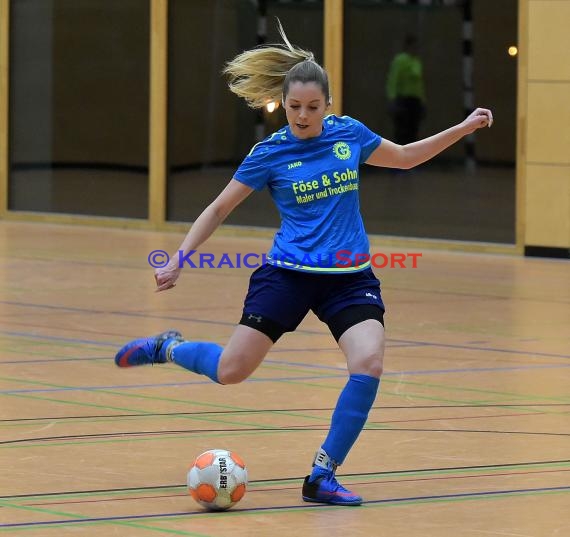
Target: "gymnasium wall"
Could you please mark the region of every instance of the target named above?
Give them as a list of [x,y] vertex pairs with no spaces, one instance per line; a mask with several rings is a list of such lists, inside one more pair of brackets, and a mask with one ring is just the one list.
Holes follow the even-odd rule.
[[148,3],[132,0],[102,3],[89,0],[11,0],[10,5],[10,73],[9,116],[10,132],[9,149],[10,173],[8,207],[14,210],[54,212],[136,218],[146,218],[148,205],[149,75],[150,12]]
[[552,254],[567,258],[570,249],[570,34],[568,27],[570,20],[570,0],[520,0],[519,6],[521,22],[520,28],[523,58],[519,78],[519,104],[518,187],[519,233],[528,255]]
[[[148,202],[149,72],[150,22],[149,3],[132,0],[108,3],[91,0],[0,0],[3,27],[10,31],[9,86],[9,151],[7,155],[11,169],[0,178],[8,195],[8,212],[35,211],[146,219]],[[476,137],[476,155],[483,163],[512,164],[517,139],[517,243],[529,253],[551,248],[568,252],[570,239],[570,64],[568,60],[570,0],[472,0],[475,103],[494,108],[497,119],[494,128]],[[168,137],[169,199],[167,220],[193,220],[198,206],[203,207],[255,140],[256,117],[227,91],[218,73],[225,59],[254,44],[257,24],[250,0],[170,0]],[[462,118],[460,33],[461,10],[444,2],[429,13],[426,9],[364,0],[345,0],[345,112],[358,117],[383,134],[387,132],[384,86],[388,59],[397,49],[401,34],[412,27],[420,30],[428,75],[428,117],[422,127],[425,136]],[[501,188],[508,203],[513,187],[510,177],[502,176],[500,186],[490,175],[481,188],[482,175],[457,183],[458,201],[449,198],[443,208],[434,207],[434,215],[448,215],[450,219],[438,221],[437,233],[426,229],[424,215],[417,216],[421,225],[400,220],[418,209],[414,206],[395,215],[392,228],[403,235],[512,242],[508,228],[501,237],[461,228],[458,218],[465,216],[465,207],[480,195],[479,204],[471,206],[466,226],[477,214],[490,230],[498,228],[501,211],[508,226],[514,219],[512,208],[500,209],[497,193]],[[316,51],[322,61],[322,2],[281,2],[269,1],[268,21],[278,14],[284,22],[293,41]],[[256,206],[246,206],[232,224],[274,224],[263,212],[270,204],[260,197]],[[417,179],[402,183],[383,177],[388,193],[411,204]],[[515,61],[504,53],[506,47],[516,41],[516,1],[519,9],[520,56]],[[464,150],[460,144],[447,152],[446,158],[460,162]],[[280,112],[264,121],[266,130],[284,119]],[[393,233],[384,219],[370,232]],[[422,189],[415,189],[420,208],[426,198]],[[371,190],[367,199],[382,199],[383,192]],[[518,97],[512,88],[518,61]],[[178,173],[196,174],[197,184]],[[275,39],[272,26],[268,23],[268,39]],[[518,121],[513,109],[518,98]],[[442,191],[449,193],[449,185],[442,183]],[[378,214],[378,202],[369,211]],[[227,169],[212,168],[227,162]],[[5,89],[0,99],[8,101]],[[455,44],[444,48],[443,41]]]
[[476,156],[480,161],[499,164],[514,163],[516,152],[517,65],[518,59],[507,54],[509,46],[516,45],[518,40],[517,31],[517,0],[473,0],[472,5],[473,29],[473,73],[474,105],[491,108],[495,112],[496,121],[492,129],[476,135]]

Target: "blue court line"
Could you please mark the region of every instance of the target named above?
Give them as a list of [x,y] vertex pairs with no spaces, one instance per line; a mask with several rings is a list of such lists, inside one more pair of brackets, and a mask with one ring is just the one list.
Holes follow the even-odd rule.
[[[42,308],[93,314],[118,315],[151,319],[170,320],[188,323],[194,323],[211,324],[221,326],[235,326],[236,322],[211,321],[186,317],[152,315],[147,313],[115,311],[97,310],[73,307],[68,307],[45,304],[22,303],[14,301],[0,301],[0,304],[12,305],[22,307]],[[500,349],[489,347],[476,347],[458,344],[451,344],[395,339],[390,339],[390,341],[400,343],[439,347],[504,353],[570,359],[570,355],[566,354],[547,353],[523,351],[506,349]],[[312,330],[298,329],[296,333],[322,335],[326,333],[325,331],[316,331]],[[32,334],[0,331],[0,333],[17,335],[21,335],[32,338]],[[109,345],[117,346],[114,344],[89,341],[90,344]],[[81,340],[76,340],[70,339],[66,341],[72,341],[81,342]]]
[[[185,382],[126,385],[92,386],[83,386],[51,388],[43,388],[0,390],[0,394],[38,393],[49,392],[90,391],[109,390],[155,388],[172,387],[181,387],[185,386],[211,384],[211,380],[198,380]],[[468,369],[429,370],[417,371],[391,372],[385,372],[383,376],[391,377],[413,375],[447,374],[452,373],[466,373],[506,371],[526,370],[533,369],[546,369],[569,368],[570,364],[562,364],[558,365],[517,366],[511,367]],[[333,366],[314,366],[303,364],[271,361],[271,363],[282,363],[305,367],[313,367],[333,371],[339,371],[344,374],[335,375],[329,374],[325,376],[320,375],[316,376],[283,377],[275,378],[249,378],[244,382],[280,382],[334,379],[339,378],[346,378],[347,372],[345,368],[337,368]],[[22,383],[25,383],[25,379],[22,379]]]
[[[507,349],[501,349],[489,347],[478,347],[459,344],[450,344],[419,341],[414,342],[420,345],[449,348],[454,348],[458,349],[482,351],[525,355],[545,357],[561,358],[570,359],[570,355],[566,354],[547,353],[527,351],[522,351]],[[390,338],[391,341],[398,342],[408,343],[411,341]]]
[[[475,347],[466,345],[437,343],[432,342],[395,339],[390,339],[389,342],[396,342],[396,345],[387,345],[391,348],[402,346],[421,347],[436,347],[453,348],[465,350],[469,350],[504,353],[520,355],[570,359],[570,355],[524,351],[486,347]],[[0,334],[10,336],[21,337],[59,342],[85,344],[103,346],[118,349],[122,344],[90,340],[85,340],[74,338],[66,338],[58,336],[39,335],[27,332],[19,332],[0,330]],[[235,323],[223,323],[215,321],[198,321],[190,319],[184,319],[189,322],[206,322],[212,324],[229,324],[235,327]],[[297,330],[297,332],[323,335],[321,332]],[[285,349],[277,349],[271,352],[290,352]]]
[[[76,361],[87,361],[106,360],[112,358],[109,356],[102,356],[98,357],[78,357],[74,358],[30,359],[4,360],[4,361],[0,360],[0,365],[15,364],[48,363],[54,363]],[[283,353],[306,352],[336,352],[340,349],[336,348],[327,349],[321,348],[312,349],[310,348],[305,349],[271,349],[270,353]],[[424,346],[421,344],[399,344],[393,345],[387,344],[385,348],[392,348],[411,347]],[[305,364],[306,367],[318,367],[312,364]]]
[[[49,339],[73,343],[78,342],[84,342],[90,344],[118,347],[118,345],[113,344],[64,338],[53,336],[47,336],[24,333],[25,332],[14,332],[0,331],[0,334],[4,334],[16,336],[29,337],[35,339]],[[272,348],[270,352],[275,353],[313,352],[336,352],[340,349],[338,347],[322,348],[308,348]],[[63,358],[43,359],[21,360],[21,359],[9,361],[0,361],[0,364],[19,363],[54,362],[80,360],[94,360],[106,357],[96,357],[84,358]],[[392,344],[388,341],[385,348],[391,348],[417,347],[426,346],[422,343],[417,343],[413,342]]]
[[73,343],[94,345],[110,347],[118,349],[119,345],[112,343],[90,340],[86,340],[74,338],[67,338],[58,336],[54,336],[35,334],[28,332],[19,332],[0,330],[0,334],[9,336],[22,337],[30,339],[35,339],[66,343]]
[[[529,365],[509,366],[474,368],[459,368],[437,369],[416,370],[393,372],[384,372],[382,376],[418,375],[444,374],[449,373],[467,373],[488,372],[544,369],[569,368],[570,364],[545,364]],[[284,365],[336,371],[346,371],[346,367],[340,367],[317,364],[266,359],[263,363],[268,364]]]
[[[503,490],[493,491],[471,492],[437,495],[403,497],[364,501],[362,505],[368,505],[409,502],[416,501],[426,501],[443,500],[459,498],[473,498],[499,496],[513,494],[545,493],[558,491],[563,492],[570,491],[570,486],[561,486],[559,487],[549,487]],[[0,524],[0,528],[19,527],[27,527],[57,525],[118,521],[127,520],[155,519],[177,517],[204,516],[209,515],[207,511],[160,513],[140,515],[129,515],[106,517],[80,518],[46,521]],[[305,504],[287,506],[273,506],[245,509],[233,511],[236,515],[240,513],[251,513],[267,511],[284,511],[323,508],[330,508],[330,505],[316,504],[311,505]],[[9,508],[19,506],[4,505]]]
[[28,360],[24,359],[16,360],[0,361],[0,365],[17,364],[45,363],[52,363],[84,361],[108,360],[112,357],[108,356],[100,356],[102,357],[77,358],[64,358],[42,359],[36,359]]
[[[12,301],[0,301],[0,304],[10,305],[19,307],[38,308],[48,309],[60,311],[101,315],[115,315],[151,319],[169,320],[185,322],[189,322],[227,326],[235,326],[238,322],[211,321],[202,319],[191,318],[184,316],[185,317],[162,315],[155,315],[144,312],[135,312],[108,310],[99,310],[75,307],[61,306],[46,304],[23,303]],[[304,331],[308,333],[322,333],[313,331]],[[300,333],[304,330],[298,330]]]
[[[197,385],[212,384],[212,380],[199,380],[195,381],[170,383],[133,385],[90,386],[80,387],[39,388],[29,389],[0,390],[0,394],[36,393],[49,392],[89,391],[124,389],[155,388]],[[295,381],[318,380],[338,378],[345,378],[346,374],[342,375],[310,376],[271,378],[250,378],[244,382],[280,382]],[[22,379],[22,383],[25,383],[25,379]]]
[[469,373],[490,372],[511,371],[524,370],[547,369],[569,368],[570,364],[548,364],[546,365],[534,365],[502,367],[471,368],[455,369],[423,370],[408,371],[385,373],[382,376],[415,375],[445,374],[452,373]]
[[[272,348],[271,351],[272,353],[293,352],[315,352],[338,351],[338,347],[330,347],[328,348],[299,348],[295,349],[283,348],[285,349],[277,348]],[[421,346],[425,346],[425,343],[419,343],[410,341],[405,343],[392,343],[393,339],[386,342],[386,348],[416,347]]]
[[0,304],[16,306],[20,307],[52,309],[60,311],[78,312],[87,313],[99,313],[97,314],[110,313],[104,311],[75,307],[54,305],[50,304],[41,304],[29,303],[13,301],[0,300]]

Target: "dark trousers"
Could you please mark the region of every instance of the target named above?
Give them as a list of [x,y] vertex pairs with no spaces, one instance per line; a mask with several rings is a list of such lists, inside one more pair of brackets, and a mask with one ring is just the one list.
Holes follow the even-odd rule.
[[424,107],[420,98],[414,97],[399,97],[394,100],[392,111],[392,116],[394,124],[394,142],[398,144],[404,145],[418,140],[418,136],[419,126],[424,114]]

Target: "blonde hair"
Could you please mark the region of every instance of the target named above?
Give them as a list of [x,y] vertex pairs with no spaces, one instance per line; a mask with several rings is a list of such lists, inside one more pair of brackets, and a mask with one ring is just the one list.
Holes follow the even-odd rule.
[[229,89],[238,96],[244,98],[251,108],[261,108],[271,101],[278,101],[286,97],[290,83],[295,81],[308,82],[314,82],[320,85],[328,103],[330,99],[327,73],[323,68],[315,62],[313,53],[292,45],[286,36],[280,21],[278,20],[278,30],[285,44],[276,44],[254,48],[243,52],[227,63],[223,71],[229,78]]

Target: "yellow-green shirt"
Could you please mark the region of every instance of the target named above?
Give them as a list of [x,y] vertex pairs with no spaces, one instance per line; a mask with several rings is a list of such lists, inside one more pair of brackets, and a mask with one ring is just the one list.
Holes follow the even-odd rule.
[[418,97],[424,102],[425,98],[422,71],[422,65],[419,58],[406,52],[403,52],[396,55],[391,64],[387,81],[387,95],[389,100],[393,100],[397,97]]

